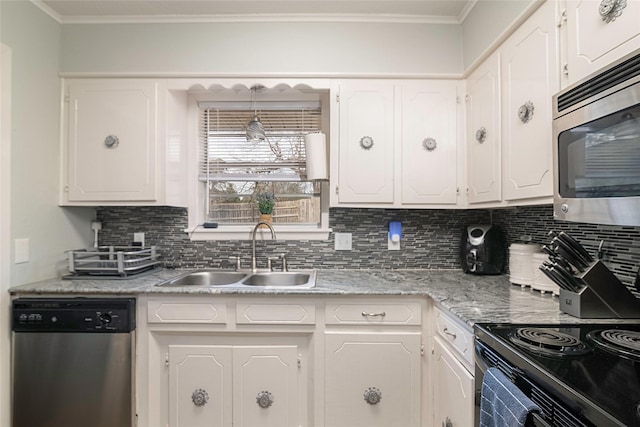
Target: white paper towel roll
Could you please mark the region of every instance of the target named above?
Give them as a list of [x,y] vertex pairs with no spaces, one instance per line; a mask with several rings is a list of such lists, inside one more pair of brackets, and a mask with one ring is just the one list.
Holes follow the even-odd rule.
[[307,179],[314,180],[328,179],[327,166],[326,135],[323,133],[319,132],[305,135],[304,137],[306,154],[306,163]]

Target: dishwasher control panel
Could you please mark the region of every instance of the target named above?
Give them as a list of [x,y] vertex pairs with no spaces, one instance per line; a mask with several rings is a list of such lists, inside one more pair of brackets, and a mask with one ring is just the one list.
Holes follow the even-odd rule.
[[128,333],[135,329],[135,298],[21,298],[12,301],[12,331],[17,332],[93,332]]

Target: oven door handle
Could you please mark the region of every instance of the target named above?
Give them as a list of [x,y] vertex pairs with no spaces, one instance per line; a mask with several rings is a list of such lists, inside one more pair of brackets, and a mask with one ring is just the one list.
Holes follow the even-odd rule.
[[542,418],[541,414],[537,412],[531,412],[527,418],[527,420],[525,426],[528,427],[552,427],[552,425],[550,424]]

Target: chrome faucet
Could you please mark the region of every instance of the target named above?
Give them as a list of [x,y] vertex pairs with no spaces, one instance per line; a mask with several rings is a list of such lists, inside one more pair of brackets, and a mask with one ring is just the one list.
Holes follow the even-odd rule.
[[258,229],[262,225],[266,225],[270,229],[271,233],[271,237],[274,241],[276,238],[276,234],[274,229],[271,224],[264,221],[259,221],[254,228],[252,234],[252,272],[255,273],[257,272],[256,249],[256,233]]

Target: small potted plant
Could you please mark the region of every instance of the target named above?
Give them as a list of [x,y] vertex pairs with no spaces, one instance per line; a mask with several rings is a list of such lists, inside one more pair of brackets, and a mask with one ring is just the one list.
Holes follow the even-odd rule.
[[275,196],[273,193],[266,191],[258,194],[256,198],[260,215],[258,220],[270,223],[272,222],[272,217],[273,211],[275,204]]

